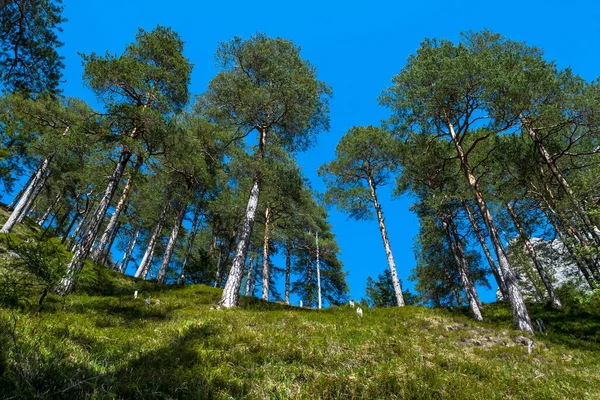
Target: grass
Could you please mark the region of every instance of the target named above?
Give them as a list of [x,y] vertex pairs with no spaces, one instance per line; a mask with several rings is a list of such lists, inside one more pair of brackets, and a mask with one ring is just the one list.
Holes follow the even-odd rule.
[[[77,293],[66,299],[50,295],[42,312],[25,302],[20,307],[0,308],[0,398],[99,399],[159,398],[196,399],[296,399],[331,398],[432,399],[594,399],[600,397],[600,313],[572,305],[561,311],[530,305],[532,316],[545,322],[549,334],[534,336],[531,354],[520,331],[512,331],[510,308],[503,304],[489,304],[485,308],[486,323],[476,323],[463,308],[453,311],[420,307],[366,310],[362,319],[348,306],[318,310],[304,309],[242,297],[241,307],[230,310],[215,309],[222,291],[206,286],[162,286],[125,277],[96,266],[88,266]],[[147,308],[144,299],[151,295],[152,305]],[[133,290],[140,290],[139,298],[133,299]]]

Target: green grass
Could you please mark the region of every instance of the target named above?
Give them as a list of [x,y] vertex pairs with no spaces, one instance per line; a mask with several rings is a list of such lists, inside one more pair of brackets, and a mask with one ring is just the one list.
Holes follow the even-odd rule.
[[[548,329],[548,336],[536,335],[531,355],[519,338],[522,334],[511,329],[511,309],[500,303],[485,306],[485,323],[477,323],[462,309],[453,311],[420,307],[367,310],[361,320],[349,305],[317,311],[297,308],[243,297],[241,307],[230,310],[215,310],[221,290],[205,286],[167,287],[123,277],[96,266],[88,266],[77,293],[64,299],[50,295],[42,312],[24,302],[20,307],[0,309],[0,398],[111,399],[115,398],[264,399],[326,398],[421,399],[595,399],[600,397],[600,320],[597,313],[575,306],[559,311],[531,305],[532,317],[543,319]],[[147,308],[144,300],[149,294],[154,304]],[[142,291],[137,299],[132,298],[134,289]]]

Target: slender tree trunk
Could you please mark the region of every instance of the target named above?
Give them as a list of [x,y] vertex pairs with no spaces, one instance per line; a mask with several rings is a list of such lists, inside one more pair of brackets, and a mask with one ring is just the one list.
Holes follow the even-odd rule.
[[380,231],[384,246],[388,263],[390,269],[396,300],[397,307],[403,307],[405,304],[403,297],[402,290],[391,248],[388,237],[384,221],[383,213],[377,195],[375,186],[370,176],[368,181],[372,197],[378,220]]
[[253,261],[253,255],[251,252],[248,264],[248,272],[246,282],[245,292],[245,296],[250,296],[254,294],[249,292],[251,291],[250,290],[253,277],[253,268],[254,270]]
[[157,274],[157,281],[163,284],[165,279],[178,236],[181,225],[187,209],[187,205],[181,203],[179,212],[175,218],[174,223],[167,245],[164,256],[162,261],[161,266]]
[[538,272],[551,300],[554,307],[558,308],[562,308],[562,305],[552,286],[551,281],[540,262],[534,247],[520,222],[510,202],[505,203],[508,212],[519,234],[522,238],[535,267]]
[[271,208],[267,207],[265,213],[265,227],[263,245],[263,257],[262,280],[262,299],[268,302],[269,298],[270,271],[269,268],[269,243],[270,213],[270,209]]
[[126,273],[127,267],[132,255],[136,245],[139,235],[139,230],[137,227],[134,234],[130,240],[119,267],[119,271],[124,274]]
[[187,264],[197,232],[198,226],[198,222],[200,213],[197,208],[194,213],[194,217],[193,219],[191,229],[188,238],[185,255],[182,263],[180,275],[177,283],[180,285],[185,283],[185,268]]
[[59,193],[58,193],[53,201],[49,206],[45,212],[36,222],[39,226],[43,226],[52,211],[61,198],[61,194]]
[[250,266],[253,272],[252,272],[250,288],[250,296],[254,296],[256,284],[257,276],[256,272],[258,271],[259,264],[260,258],[257,251],[254,255],[255,266]]
[[142,158],[138,156],[133,172],[129,174],[129,177],[126,184],[112,214],[108,224],[101,237],[98,245],[92,253],[92,259],[97,262],[102,254],[104,249],[109,241],[112,234],[118,222],[119,217],[125,205],[132,188],[134,178],[142,164]]
[[320,254],[319,247],[318,234],[318,230],[316,233],[316,265],[317,277],[318,299],[318,309],[322,309],[322,303],[321,284],[320,263]]
[[72,205],[65,210],[65,211],[60,220],[59,220],[55,229],[56,234],[60,233],[61,230],[65,223],[67,219],[70,215],[73,209]]
[[30,197],[28,201],[23,208],[21,212],[17,218],[17,223],[22,223],[22,222],[26,216],[29,216],[34,208],[34,203],[37,199],[42,189],[45,185],[49,176],[50,172],[49,172],[43,176],[41,180],[36,183],[33,194]]
[[36,175],[37,174],[31,174],[29,178],[25,185],[21,188],[19,192],[14,198],[11,203],[7,206],[7,210],[12,211],[14,210],[15,206],[16,206],[23,195],[25,191],[31,184]]
[[502,276],[505,282],[508,294],[507,300],[508,300],[512,310],[515,328],[532,333],[534,332],[532,324],[524,301],[519,289],[516,277],[511,267],[507,257],[497,229],[478,184],[476,178],[469,165],[465,154],[457,134],[454,130],[454,127],[450,121],[447,121],[451,136],[457,152],[463,170],[478,206],[482,217],[486,225],[492,243],[494,248]]
[[134,277],[138,278],[142,277],[145,279],[150,269],[150,264],[151,264],[156,244],[162,230],[168,206],[168,202],[165,202],[161,215],[157,224],[148,243],[147,248],[142,260],[139,265]]
[[[224,307],[229,308],[238,305],[239,297],[239,289],[241,284],[243,273],[243,268],[247,254],[248,248],[252,233],[259,198],[261,175],[258,171],[253,180],[252,186],[248,202],[243,225],[235,255],[223,292],[221,303]],[[267,129],[263,127],[260,131],[259,156],[261,161],[264,161],[264,157],[266,149]]]
[[451,216],[447,215],[442,220],[442,224],[446,232],[453,256],[455,260],[464,290],[467,296],[468,302],[475,319],[479,321],[484,321],[480,309],[480,305],[475,296],[476,293],[468,272],[469,268],[465,253],[457,233]]
[[522,124],[526,129],[529,136],[534,143],[537,149],[552,173],[566,193],[569,199],[575,208],[577,214],[583,223],[589,236],[595,241],[596,245],[600,245],[600,237],[598,232],[600,232],[590,219],[585,210],[575,195],[573,190],[561,171],[557,166],[554,160],[541,141],[537,136],[537,133],[525,119],[523,115],[519,115]]
[[86,199],[86,208],[83,212],[79,214],[82,218],[76,227],[67,244],[66,248],[71,252],[76,244],[81,233],[87,225],[92,208],[89,203],[89,199]]
[[111,260],[110,257],[111,250],[115,240],[121,227],[121,222],[119,221],[111,232],[108,242],[105,249],[102,253],[102,260],[100,260],[103,265],[107,265],[109,258],[112,264],[113,268],[114,268],[114,263],[112,263],[112,258]]
[[285,300],[286,304],[290,304],[290,288],[291,266],[291,242],[289,239],[286,246],[286,260],[285,283]]
[[73,289],[74,277],[82,269],[84,260],[88,256],[92,246],[94,243],[107,210],[120,181],[126,166],[131,156],[129,151],[123,150],[115,168],[112,173],[108,184],[100,201],[94,212],[80,243],[75,246],[73,258],[67,267],[67,273],[63,278],[60,292],[64,295],[71,293]]
[[575,238],[569,237],[562,225],[557,219],[547,208],[538,203],[538,207],[543,211],[547,219],[552,225],[559,238],[571,257],[575,262],[579,270],[590,287],[590,289],[594,289],[597,285],[594,277],[592,276],[595,265],[591,265],[588,271],[588,266],[591,262],[591,260],[584,259],[578,255],[573,246],[570,240],[576,240]]
[[461,202],[465,210],[469,220],[475,232],[479,242],[483,250],[491,270],[495,278],[504,299],[507,299],[508,295],[507,289],[503,279],[499,271],[488,247],[485,238],[482,233],[481,229],[477,223],[471,210],[467,203],[464,201]]
[[27,207],[32,203],[40,183],[43,181],[48,169],[51,157],[47,157],[42,163],[36,172],[33,178],[21,197],[7,220],[0,231],[0,233],[9,233],[14,226],[18,221],[20,216],[25,214],[28,209]]

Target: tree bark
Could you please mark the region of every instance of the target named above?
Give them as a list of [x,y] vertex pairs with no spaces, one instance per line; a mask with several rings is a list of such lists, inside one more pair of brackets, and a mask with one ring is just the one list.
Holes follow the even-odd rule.
[[540,262],[534,247],[520,222],[510,202],[505,203],[508,212],[519,234],[523,240],[526,248],[538,273],[539,274],[554,307],[558,308],[562,308],[562,305],[552,286],[550,279]]
[[51,157],[47,157],[42,163],[35,174],[29,185],[21,197],[7,220],[0,231],[0,233],[9,233],[16,223],[19,222],[19,217],[27,212],[27,205],[32,203],[34,197],[38,187],[43,180],[48,170],[49,164],[51,160]]
[[[254,177],[245,215],[243,226],[233,262],[231,266],[220,303],[226,308],[230,308],[238,305],[239,299],[239,289],[241,284],[243,273],[243,269],[254,224],[256,212],[258,204],[260,189],[261,173],[257,172]],[[260,129],[259,152],[259,157],[263,162],[266,150],[267,128]]]
[[446,232],[451,249],[451,251],[454,257],[465,293],[466,293],[470,308],[476,320],[483,321],[483,319],[480,308],[480,305],[475,296],[476,293],[468,272],[469,268],[465,253],[457,233],[451,216],[448,215],[442,218],[442,224]]
[[600,245],[600,237],[598,233],[599,231],[589,218],[585,210],[575,195],[573,190],[561,171],[557,166],[554,160],[541,141],[537,136],[537,132],[533,128],[526,120],[523,115],[519,115],[521,123],[525,128],[529,136],[534,143],[537,149],[552,173],[566,193],[569,199],[575,208],[577,214],[583,223],[589,236],[595,241],[596,245]]
[[401,285],[398,276],[396,267],[388,237],[381,206],[378,200],[375,186],[370,176],[368,182],[377,216],[381,235],[388,263],[390,269],[396,300],[397,307],[403,307],[405,304],[403,297]]
[[119,271],[124,274],[126,273],[127,267],[132,255],[136,245],[138,237],[139,237],[139,229],[135,229],[135,233],[134,234],[130,240],[119,267]]
[[103,233],[97,246],[92,253],[92,259],[96,262],[98,262],[117,224],[120,215],[126,203],[128,197],[133,185],[133,177],[141,165],[139,156],[135,168],[135,172],[129,175],[129,178],[116,205],[113,213],[110,218],[106,228]]
[[499,271],[488,247],[485,238],[482,233],[481,229],[477,223],[471,210],[467,203],[464,201],[462,201],[462,205],[465,210],[469,220],[475,232],[479,242],[483,250],[491,270],[494,276],[502,294],[504,299],[507,299],[508,295],[505,283]]
[[39,226],[43,226],[52,211],[61,198],[61,194],[59,193],[58,193],[55,198],[54,200],[49,206],[45,212],[36,222]]
[[180,206],[180,210],[175,218],[174,223],[167,245],[164,256],[162,261],[161,266],[157,274],[157,281],[160,283],[164,283],[164,282],[168,269],[175,246],[181,225],[187,209],[186,205],[182,203]]
[[245,290],[245,296],[250,296],[254,293],[250,293],[250,290],[253,277],[253,268],[254,270],[253,261],[253,254],[250,254],[250,258],[248,264],[248,271]]
[[168,206],[168,202],[166,201],[162,211],[158,222],[155,228],[149,241],[146,251],[140,264],[134,276],[137,278],[142,277],[145,279],[150,269],[150,264],[151,264],[157,240],[161,233],[165,218]]
[[291,266],[291,242],[289,239],[286,246],[286,260],[285,283],[285,300],[286,304],[290,304],[290,288]]
[[19,192],[14,198],[11,203],[7,206],[7,210],[12,211],[13,211],[15,207],[21,198],[25,191],[31,184],[36,175],[37,174],[32,174],[28,179],[28,180],[25,185],[23,185]]
[[456,133],[453,125],[448,119],[447,124],[464,173],[479,208],[482,218],[486,225],[492,243],[494,248],[502,276],[505,282],[508,294],[507,299],[511,306],[515,329],[522,330],[532,333],[534,332],[532,324],[524,301],[519,289],[516,277],[511,267],[507,257],[497,229],[478,184],[477,180],[468,163],[464,150]]
[[186,267],[197,232],[198,226],[198,222],[200,213],[198,209],[196,209],[195,212],[187,242],[185,255],[182,264],[179,278],[177,283],[181,285],[181,284],[185,284],[185,267]]
[[269,243],[270,213],[270,209],[271,208],[267,207],[265,213],[265,227],[263,245],[263,257],[262,280],[262,299],[268,302],[269,298],[270,271],[269,268]]
[[317,277],[318,299],[318,309],[322,308],[321,284],[320,263],[320,254],[319,247],[318,234],[318,230],[316,233],[316,265]]
[[73,258],[67,267],[67,273],[62,279],[60,292],[64,295],[71,293],[73,289],[74,277],[82,269],[84,260],[88,256],[92,246],[94,243],[101,225],[113,196],[120,181],[126,166],[132,154],[127,150],[123,150],[115,168],[112,173],[107,186],[99,203],[94,212],[80,243],[75,246]]

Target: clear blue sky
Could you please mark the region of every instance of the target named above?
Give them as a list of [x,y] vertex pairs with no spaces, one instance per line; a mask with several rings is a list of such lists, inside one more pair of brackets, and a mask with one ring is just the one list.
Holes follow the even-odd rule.
[[[61,50],[66,63],[64,95],[80,97],[93,104],[93,95],[81,85],[82,67],[78,52],[119,53],[133,40],[138,27],[149,30],[160,24],[173,27],[186,42],[185,54],[195,66],[192,77],[192,93],[201,94],[217,70],[213,57],[217,43],[238,35],[246,37],[258,32],[290,39],[302,47],[302,55],[317,67],[320,79],[332,85],[334,96],[331,103],[331,131],[321,136],[313,149],[299,156],[299,162],[315,189],[323,191],[324,185],[316,173],[318,167],[332,158],[337,141],[351,127],[357,125],[378,125],[388,112],[377,104],[377,98],[426,36],[456,40],[460,31],[490,29],[510,38],[543,48],[547,59],[556,61],[560,67],[572,66],[574,72],[591,81],[599,75],[600,4],[594,1],[515,1],[493,2],[452,0],[421,2],[395,1],[301,1],[295,2],[273,1],[241,1],[143,0],[108,0],[98,1],[64,0],[66,23],[60,39],[66,43]],[[376,222],[356,222],[331,209],[331,221],[342,251],[341,255],[348,278],[352,297],[357,300],[364,296],[366,276],[375,277],[388,267]],[[415,264],[412,247],[418,227],[416,218],[408,211],[409,199],[392,200],[386,191],[381,197],[392,247],[400,275],[406,287],[413,287],[407,278]],[[493,291],[483,291],[483,301],[493,300]]]

